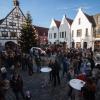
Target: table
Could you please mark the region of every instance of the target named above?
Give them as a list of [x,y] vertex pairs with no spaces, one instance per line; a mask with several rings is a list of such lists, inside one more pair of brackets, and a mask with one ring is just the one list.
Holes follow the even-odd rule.
[[81,89],[85,84],[85,82],[79,79],[73,79],[69,81],[69,85],[73,88],[77,90],[81,90]]
[[44,67],[40,69],[41,72],[46,73],[44,76],[44,80],[42,86],[43,88],[47,86],[48,84],[48,80],[47,75],[48,77],[47,73],[51,72],[53,70],[49,67]]

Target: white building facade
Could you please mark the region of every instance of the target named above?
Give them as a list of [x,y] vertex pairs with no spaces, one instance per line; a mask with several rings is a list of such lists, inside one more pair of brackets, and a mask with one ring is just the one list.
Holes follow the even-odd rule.
[[79,10],[71,26],[71,37],[72,47],[79,48],[90,48],[90,47],[94,48],[93,43],[93,25],[92,20],[88,19],[93,17],[86,14],[80,9]]
[[61,22],[59,29],[59,42],[65,42],[68,48],[72,47],[71,46],[71,26],[72,20],[66,17],[66,15],[64,15]]
[[52,19],[50,27],[48,33],[48,41],[52,44],[57,43],[61,43],[65,42],[68,48],[70,48],[71,42],[71,26],[72,20],[66,17],[66,15],[64,15],[61,21],[62,22]]
[[50,27],[48,31],[48,43],[49,43],[53,44],[58,42],[59,40],[58,41],[59,35],[59,31],[60,21],[59,21],[52,19]]

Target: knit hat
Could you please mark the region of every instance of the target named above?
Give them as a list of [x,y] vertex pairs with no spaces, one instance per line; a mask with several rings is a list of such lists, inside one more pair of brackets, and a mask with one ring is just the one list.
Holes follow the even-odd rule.
[[1,70],[2,74],[3,73],[7,72],[6,68],[4,67],[2,67]]

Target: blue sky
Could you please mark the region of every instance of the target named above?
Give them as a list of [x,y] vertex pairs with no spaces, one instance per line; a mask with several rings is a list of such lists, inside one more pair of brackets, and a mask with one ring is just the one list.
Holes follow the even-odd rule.
[[[25,15],[27,11],[29,11],[31,15],[33,20],[33,24],[41,26],[48,27],[50,26],[51,20],[53,18],[60,20],[61,20],[63,15],[66,14],[66,16],[72,19],[74,19],[75,16],[77,12],[77,10],[80,6],[83,10],[83,11],[87,13],[88,14],[93,15],[99,13],[100,13],[100,0],[19,0],[20,3],[20,7],[24,13]],[[14,0],[0,0],[0,19],[4,18],[11,10],[13,7],[13,3],[12,1]]]

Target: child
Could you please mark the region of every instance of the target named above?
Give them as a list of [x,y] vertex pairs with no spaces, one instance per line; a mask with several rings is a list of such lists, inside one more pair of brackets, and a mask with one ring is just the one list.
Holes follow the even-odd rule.
[[31,100],[32,96],[29,90],[27,91],[26,92],[25,100]]
[[7,71],[5,67],[2,67],[1,70],[1,76],[4,81],[7,77]]

